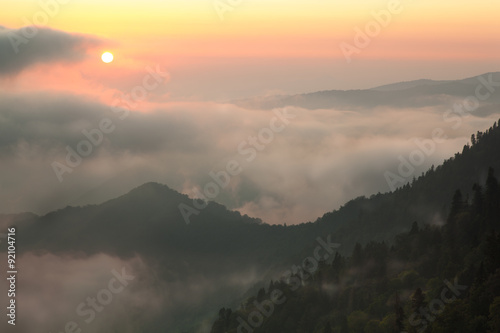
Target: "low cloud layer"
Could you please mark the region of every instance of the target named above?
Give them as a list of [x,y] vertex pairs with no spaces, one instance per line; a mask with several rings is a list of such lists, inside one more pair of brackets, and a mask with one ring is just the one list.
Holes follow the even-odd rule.
[[13,76],[34,65],[59,62],[76,62],[84,59],[89,49],[97,46],[102,42],[93,37],[65,32],[42,27],[29,26],[18,29],[11,29],[0,26],[0,77],[5,76]]
[[[16,298],[18,313],[16,328],[18,332],[64,332],[68,323],[74,323],[84,332],[98,332],[119,327],[121,332],[137,332],[137,326],[158,313],[162,306],[162,298],[155,288],[158,288],[160,282],[154,279],[154,275],[140,257],[124,260],[104,255],[85,258],[59,257],[52,255],[42,255],[26,254],[19,257],[19,269],[23,273],[18,275]],[[98,301],[96,310],[87,303],[87,298],[93,298]],[[10,326],[3,320],[0,326],[3,332]],[[6,287],[3,281],[1,286]],[[31,318],[26,320],[21,318]]]
[[[401,157],[408,159],[412,151],[419,149],[415,139],[430,140],[435,128],[441,128],[446,138],[435,145],[435,150],[424,159],[411,175],[403,177],[406,182],[418,176],[433,164],[437,165],[460,150],[474,132],[488,128],[498,118],[498,114],[478,115],[471,114],[452,121],[444,116],[448,109],[446,105],[421,108],[378,108],[353,111],[334,109],[305,110],[294,106],[272,110],[247,109],[229,104],[203,103],[159,103],[153,111],[146,112],[114,110],[105,105],[66,95],[4,93],[1,97],[0,140],[0,157],[2,161],[2,172],[0,176],[0,211],[6,213],[25,211],[43,213],[66,206],[100,202],[118,196],[148,181],[160,182],[191,196],[203,195],[205,186],[214,180],[210,174],[226,170],[229,161],[236,159],[242,170],[212,199],[270,223],[297,223],[312,220],[356,197],[391,190],[384,176],[385,171],[396,173]],[[69,146],[71,150],[91,151],[77,166],[69,166],[66,160]],[[104,120],[109,131],[100,138],[95,131]],[[54,161],[67,168],[61,171],[61,183],[54,171]],[[81,142],[90,140],[84,133],[93,133],[96,144],[82,146]],[[287,113],[295,116],[285,121],[279,117]],[[252,147],[252,138],[257,138],[257,144]]]
[[[209,308],[216,309],[229,300],[215,301],[214,297],[220,296],[221,290],[233,288],[241,294],[257,281],[258,272],[236,272],[216,278],[207,278],[199,274],[194,273],[182,279],[166,279],[160,276],[162,269],[168,269],[168,266],[154,264],[152,260],[145,260],[138,256],[127,259],[122,259],[103,254],[88,257],[58,256],[51,254],[39,254],[27,253],[18,257],[18,267],[16,299],[17,307],[16,332],[66,332],[68,325],[75,325],[83,332],[96,332],[117,331],[128,333],[165,329],[173,329],[172,325],[180,325],[176,316],[185,315],[187,310],[193,311],[203,304],[210,304]],[[0,330],[8,332],[11,327],[4,319],[0,324]],[[7,280],[1,279],[0,286],[3,290],[7,290]],[[0,305],[5,309],[8,305],[8,299],[3,297]],[[207,322],[212,323],[214,317],[208,317]],[[152,325],[149,330],[144,325]]]

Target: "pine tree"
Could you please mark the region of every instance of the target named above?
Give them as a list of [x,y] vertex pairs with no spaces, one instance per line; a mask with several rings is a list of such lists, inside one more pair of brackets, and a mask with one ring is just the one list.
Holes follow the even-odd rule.
[[363,258],[362,247],[360,243],[356,243],[355,247],[353,251],[351,259],[352,263],[352,266],[357,266],[362,264],[363,260]]
[[333,333],[333,331],[329,322],[328,321],[324,328],[323,333]]
[[[426,319],[422,315],[419,310],[426,307],[425,298],[425,296],[421,289],[422,288],[417,288],[410,298],[412,314],[410,315],[410,319],[413,315],[415,323],[416,322],[425,322]],[[411,326],[413,327],[410,327],[410,332],[419,332],[416,327]]]
[[396,292],[395,299],[395,310],[396,316],[394,325],[394,329],[395,333],[399,333],[403,331],[404,329],[404,311],[401,305],[401,304],[398,292]]
[[419,233],[419,229],[418,224],[416,221],[414,221],[411,228],[410,233],[410,235],[414,235]]
[[498,228],[498,221],[500,218],[500,191],[498,182],[494,175],[494,171],[493,168],[489,168],[486,183],[485,199],[487,227],[491,229],[495,229]]
[[344,261],[340,254],[337,251],[334,258],[334,259],[332,262],[332,266],[335,282],[338,282],[339,280],[339,276],[342,270],[344,265]]
[[473,213],[477,214],[481,214],[483,212],[484,204],[484,199],[483,190],[481,186],[476,184],[474,184],[472,188],[473,192],[473,196],[472,203]]
[[460,190],[456,190],[452,200],[452,203],[448,219],[448,221],[452,220],[459,213],[460,213],[464,206],[464,203],[462,194]]

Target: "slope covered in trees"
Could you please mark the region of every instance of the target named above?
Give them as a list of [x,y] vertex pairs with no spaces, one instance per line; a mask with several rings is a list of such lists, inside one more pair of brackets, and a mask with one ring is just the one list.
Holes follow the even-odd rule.
[[253,332],[257,333],[302,332],[316,333],[349,332],[500,332],[500,186],[490,167],[485,184],[473,186],[473,196],[465,198],[458,189],[453,196],[445,225],[420,225],[414,221],[409,232],[399,234],[392,245],[382,242],[370,242],[364,246],[358,243],[348,259],[337,253],[332,260],[320,262],[316,267],[303,264],[300,269],[273,282],[243,303],[238,310],[221,309],[218,318],[213,325],[211,333]]

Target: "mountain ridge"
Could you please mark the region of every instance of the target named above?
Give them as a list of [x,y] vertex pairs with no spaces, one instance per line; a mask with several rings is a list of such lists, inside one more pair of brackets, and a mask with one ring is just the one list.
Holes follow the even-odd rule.
[[[21,215],[20,219],[35,219],[42,223],[52,224],[57,223],[63,225],[62,221],[68,218],[70,221],[63,224],[75,224],[73,215],[82,213],[88,220],[80,223],[97,223],[92,221],[108,214],[113,217],[125,221],[135,214],[137,218],[149,217],[142,223],[152,223],[166,232],[172,228],[186,231],[189,227],[185,222],[179,209],[181,203],[192,206],[192,198],[178,192],[165,185],[154,182],[148,182],[118,197],[99,204],[75,207],[69,206],[42,216],[38,216],[33,214]],[[317,218],[315,222],[334,224],[335,228],[324,228],[332,232],[349,221],[356,220],[358,215],[364,210],[373,211],[369,208],[361,209],[366,207],[390,204],[399,193],[411,190],[411,186],[405,185],[393,192],[380,193],[367,198],[363,196],[346,202],[341,208],[328,212]],[[193,223],[191,227],[197,227],[201,224],[224,227],[236,221],[274,228],[280,228],[284,226],[272,226],[264,223],[259,219],[249,217],[228,209],[222,205],[211,201],[206,208],[200,211],[200,215],[192,215]],[[448,184],[453,182],[448,180],[454,159],[461,158],[470,153],[473,148],[464,147],[462,152],[436,168],[426,173],[428,178],[438,178],[435,182],[449,188],[439,197],[436,192],[428,194],[434,198],[428,202],[416,197],[412,205],[430,206],[425,209],[429,213],[411,214],[413,219],[418,219],[427,222],[431,221],[432,212],[443,211],[431,203],[442,198],[449,197],[451,189]],[[496,155],[482,153],[483,164],[500,169],[500,162]],[[484,179],[486,173],[486,165],[480,173],[473,167],[460,172],[470,174],[482,174]],[[289,225],[288,230],[301,229],[312,222],[304,222],[297,225]],[[474,180],[465,179],[463,189],[464,193],[470,192],[469,184]],[[446,177],[436,176],[434,175],[442,169],[446,169]],[[419,176],[414,183],[415,187],[423,186]],[[483,138],[476,144],[476,148],[482,145]],[[132,228],[135,224],[128,222],[122,225],[128,225]],[[476,183],[482,179],[474,179]],[[10,215],[8,219],[12,219],[14,215]],[[200,222],[206,218],[208,222]],[[220,219],[222,213],[225,217]],[[479,132],[478,136],[484,135]]]
[[[439,81],[424,79],[395,83],[367,89],[339,90],[326,90],[307,93],[288,95],[275,95],[234,100],[230,103],[247,108],[256,108],[269,109],[281,107],[294,106],[310,109],[331,108],[357,110],[367,108],[371,109],[383,106],[393,107],[397,108],[438,106],[443,104],[443,97],[448,95],[448,98],[474,96],[476,87],[480,82],[478,78],[491,77],[494,82],[500,82],[500,72],[490,72],[458,80],[447,80]],[[488,103],[498,105],[500,101],[500,92],[497,88],[488,99]]]
[[437,85],[444,84],[452,82],[456,82],[469,83],[477,80],[477,78],[486,76],[491,75],[497,76],[500,72],[487,72],[482,74],[469,77],[461,79],[435,80],[431,79],[423,79],[425,78],[420,79],[405,81],[396,82],[377,86],[369,89],[372,90],[389,90],[389,91],[405,89],[412,88],[416,86],[425,85]]

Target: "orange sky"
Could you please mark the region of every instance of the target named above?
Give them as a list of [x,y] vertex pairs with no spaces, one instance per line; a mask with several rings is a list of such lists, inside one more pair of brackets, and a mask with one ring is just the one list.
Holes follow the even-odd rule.
[[[242,0],[241,4],[224,13],[222,21],[214,8],[215,0],[191,0],[187,1],[159,0],[99,0],[59,0],[67,3],[54,6],[55,0],[3,0],[0,24],[10,28],[18,28],[34,21],[43,10],[41,3],[51,4],[45,8],[51,14],[44,26],[74,33],[94,35],[107,41],[100,49],[92,50],[89,62],[80,66],[79,71],[92,76],[107,71],[116,78],[138,71],[146,64],[162,64],[182,75],[197,65],[201,81],[217,80],[207,76],[216,69],[219,59],[251,59],[247,66],[262,66],[266,62],[270,72],[284,59],[290,59],[290,73],[295,71],[297,59],[309,59],[314,68],[315,59],[320,59],[325,64],[331,63],[331,77],[340,77],[367,70],[379,60],[411,61],[410,67],[429,68],[429,73],[436,73],[435,69],[442,60],[459,61],[462,73],[444,71],[441,77],[430,77],[435,79],[458,78],[481,73],[482,69],[477,63],[487,61],[489,66],[495,65],[500,53],[500,22],[498,18],[500,3],[488,0],[470,1],[433,0],[400,1],[401,13],[391,14],[391,22],[372,38],[369,45],[352,56],[354,63],[347,64],[339,46],[342,42],[354,45],[355,28],[365,29],[373,19],[370,12],[388,9],[388,1],[373,0],[355,1]],[[318,88],[349,88],[357,84],[343,77],[343,87],[340,80],[325,80],[318,77]],[[116,55],[113,69],[103,67],[97,59],[100,53],[108,48]],[[294,90],[284,83],[269,87],[262,87],[263,91],[275,89]],[[222,76],[238,71],[243,75],[246,71],[228,66]],[[400,80],[420,77],[411,77],[424,71],[407,72]],[[371,85],[365,79],[358,82],[358,88]],[[196,92],[179,92],[179,95],[197,95]],[[184,75],[177,84],[188,79]],[[374,73],[381,68],[372,67]],[[256,59],[261,59],[261,63],[255,64]],[[185,83],[182,89],[188,89]]]

